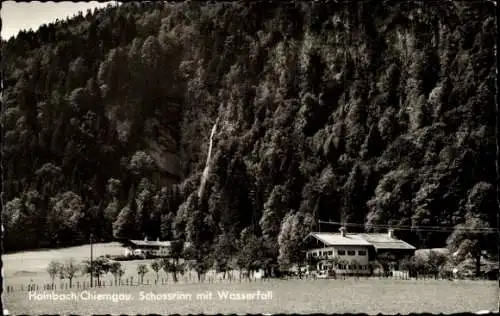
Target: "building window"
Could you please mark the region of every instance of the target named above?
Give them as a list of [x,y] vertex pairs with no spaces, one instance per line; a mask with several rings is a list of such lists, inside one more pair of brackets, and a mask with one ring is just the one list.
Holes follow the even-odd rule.
[[315,257],[318,255],[316,254],[318,253],[314,252],[313,255]]
[[355,255],[355,251],[353,250],[348,250],[347,253],[349,256],[354,256]]
[[329,256],[333,255],[333,251],[328,251],[328,255],[331,255]]
[[359,256],[366,256],[366,251],[364,250],[359,250],[358,253]]
[[345,255],[345,250],[338,250],[338,255],[341,255],[339,256],[344,255]]

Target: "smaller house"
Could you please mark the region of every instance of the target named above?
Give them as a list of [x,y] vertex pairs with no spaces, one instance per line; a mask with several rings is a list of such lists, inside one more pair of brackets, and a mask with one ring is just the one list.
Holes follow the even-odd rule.
[[[125,251],[125,256],[133,256],[131,255],[140,256],[165,257],[169,257],[171,254],[171,241],[161,241],[158,239],[155,241],[151,241],[146,238],[143,240],[126,240],[125,244],[127,248]],[[184,249],[189,247],[190,243],[185,241],[184,245]]]
[[159,257],[167,257],[170,255],[171,245],[171,241],[159,241],[159,238],[155,241],[150,241],[146,238],[143,240],[129,240],[126,242],[127,248],[125,251],[126,256],[136,255],[137,256],[141,255]]

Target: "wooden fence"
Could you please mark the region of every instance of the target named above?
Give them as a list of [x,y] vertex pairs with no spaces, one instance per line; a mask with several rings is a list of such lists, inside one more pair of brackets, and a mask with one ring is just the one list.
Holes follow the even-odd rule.
[[[10,285],[6,285],[4,289],[6,293],[20,292],[41,291],[81,290],[86,290],[92,288],[124,287],[137,286],[164,286],[176,284],[223,283],[229,284],[236,283],[269,282],[273,280],[296,280],[300,279],[305,280],[321,280],[317,276],[311,275],[299,277],[297,276],[289,276],[281,278],[262,278],[258,279],[254,277],[228,277],[224,279],[220,277],[207,276],[203,277],[199,280],[191,276],[178,276],[178,282],[174,283],[172,279],[161,278],[155,279],[145,278],[142,283],[138,277],[131,277],[119,280],[94,280],[94,286],[92,287],[89,281],[73,281],[70,286],[70,282],[60,282],[40,284]],[[407,275],[399,275],[395,276],[379,274],[368,276],[362,276],[343,274],[338,274],[334,277],[330,277],[327,279],[340,280],[352,280],[371,279],[380,280],[384,279],[391,280],[433,280],[437,279],[442,280],[449,280],[449,278],[438,277],[426,275],[415,277],[410,277]]]
[[[239,278],[229,277],[225,279],[209,276],[202,276],[200,280],[191,276],[183,275],[185,276],[178,276],[178,281],[174,282],[172,279],[162,278],[154,279],[144,278],[142,282],[139,277],[130,277],[115,281],[111,280],[94,280],[94,284],[93,288],[119,287],[128,286],[156,286],[178,284],[220,283],[251,282],[261,281],[264,282],[271,279],[257,279],[252,277],[248,278]],[[83,290],[92,288],[90,281],[79,281],[72,281],[70,285],[69,281],[39,284],[32,283],[17,285],[6,285],[4,291],[8,293],[23,291],[40,291],[73,290]]]

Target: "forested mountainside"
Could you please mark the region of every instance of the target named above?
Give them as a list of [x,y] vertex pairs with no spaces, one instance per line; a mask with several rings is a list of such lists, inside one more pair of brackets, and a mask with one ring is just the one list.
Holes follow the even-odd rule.
[[[396,235],[420,247],[445,246],[449,233],[420,231],[418,227],[442,225],[452,227],[474,217],[486,226],[496,227],[495,185],[495,5],[485,1],[430,1],[283,2],[193,3],[131,3],[92,12],[42,27],[35,32],[21,32],[16,38],[2,43],[4,73],[2,154],[4,202],[2,217],[6,231],[4,246],[7,251],[87,242],[90,234],[103,241],[119,238],[181,239],[191,241],[199,255],[214,253],[246,256],[257,262],[292,262],[303,236],[318,228],[318,219],[365,224],[348,230],[380,231],[380,225],[415,228],[397,231]],[[199,191],[210,145],[211,130],[214,136],[203,190]]]

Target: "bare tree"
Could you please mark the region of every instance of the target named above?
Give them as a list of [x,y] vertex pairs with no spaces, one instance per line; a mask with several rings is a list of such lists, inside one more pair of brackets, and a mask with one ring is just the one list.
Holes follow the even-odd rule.
[[139,264],[137,270],[139,277],[140,275],[141,285],[143,282],[144,275],[148,273],[148,269],[146,265],[144,264]]
[[156,281],[158,281],[159,275],[158,276],[159,271],[161,268],[161,262],[158,260],[154,260],[151,264],[152,271],[153,270],[156,274]]
[[114,262],[110,264],[109,272],[113,275],[115,283],[116,284],[120,277],[121,277],[120,272],[123,271],[122,266],[120,262]]
[[125,271],[123,267],[121,267],[118,272],[119,284],[121,284],[121,280],[123,276],[125,273]]
[[61,269],[63,276],[69,280],[69,286],[71,289],[72,285],[72,281],[75,275],[79,270],[80,266],[76,264],[75,260],[71,257],[61,268]]
[[59,273],[61,264],[57,261],[52,260],[49,264],[47,270],[51,279],[51,283],[54,284],[55,276]]

